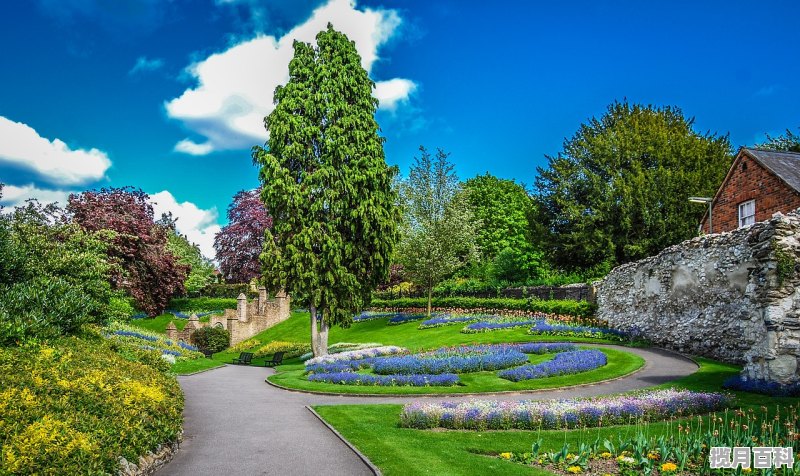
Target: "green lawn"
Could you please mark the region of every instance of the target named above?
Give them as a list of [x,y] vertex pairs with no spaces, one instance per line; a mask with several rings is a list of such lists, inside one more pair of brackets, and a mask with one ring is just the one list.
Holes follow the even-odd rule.
[[[387,475],[421,475],[425,474],[446,475],[492,474],[509,475],[543,475],[552,473],[487,456],[509,451],[514,452],[530,451],[531,444],[541,436],[543,440],[543,450],[556,451],[566,442],[573,444],[608,438],[615,442],[618,435],[634,437],[640,430],[652,435],[673,431],[678,422],[609,427],[597,429],[566,431],[491,431],[417,430],[398,427],[401,405],[337,405],[333,406],[318,406],[314,409],[363,453]],[[737,367],[701,359],[699,372],[663,387],[675,386],[698,391],[719,391],[723,380],[739,372]],[[757,408],[763,405],[776,406],[797,403],[800,399],[774,398],[745,393],[735,393],[738,405]]]
[[[461,385],[449,387],[423,387],[401,386],[392,387],[380,386],[353,386],[309,381],[304,374],[304,366],[300,364],[280,366],[278,374],[269,377],[269,381],[288,388],[326,392],[354,394],[442,394],[521,391],[556,388],[596,382],[622,376],[631,373],[644,365],[644,360],[633,354],[612,349],[599,348],[608,356],[608,364],[598,369],[577,374],[513,382],[497,377],[497,371],[490,371],[460,374]],[[539,363],[553,358],[554,354],[530,355],[528,360],[532,363]]]
[[[182,330],[188,321],[188,319],[178,318],[168,312],[152,318],[148,318],[134,319],[130,320],[129,325],[153,332],[162,333],[162,334],[166,332],[166,328],[169,322],[173,322],[176,326],[178,330]],[[210,322],[210,316],[204,316],[198,319],[201,322]]]
[[217,367],[222,366],[223,362],[217,360],[205,358],[201,358],[197,359],[177,362],[171,366],[171,371],[177,374],[182,375],[190,374]]

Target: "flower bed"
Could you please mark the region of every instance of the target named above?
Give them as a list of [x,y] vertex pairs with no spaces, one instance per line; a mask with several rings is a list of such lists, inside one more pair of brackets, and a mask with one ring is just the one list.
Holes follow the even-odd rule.
[[337,361],[354,360],[359,360],[374,357],[392,355],[407,352],[407,349],[395,346],[383,346],[379,347],[349,351],[312,358],[306,361],[306,366],[323,363],[329,363]]
[[427,314],[415,314],[397,313],[396,315],[390,318],[387,323],[389,325],[396,325],[403,324],[409,322],[421,320],[427,318]]
[[358,315],[353,317],[353,322],[356,323],[364,322],[377,319],[390,318],[398,315],[400,313],[394,312],[377,312],[365,311]]
[[186,319],[190,318],[192,314],[196,315],[199,319],[200,318],[213,314],[217,314],[225,311],[220,310],[204,311],[199,312],[195,311],[187,311],[185,312],[173,309],[169,309],[164,312],[169,313],[173,315],[177,318]]
[[381,374],[435,374],[476,372],[503,369],[524,364],[528,361],[527,356],[519,350],[512,347],[487,347],[483,349],[476,349],[467,347],[457,350],[450,350],[446,353],[429,353],[376,359],[372,365],[374,373]]
[[607,364],[607,357],[603,352],[596,350],[578,350],[576,351],[558,353],[552,360],[538,364],[531,365],[527,365],[503,371],[499,373],[499,377],[516,382],[524,380],[543,378],[558,375],[574,374],[596,369]]
[[463,323],[469,323],[479,321],[493,317],[497,317],[498,316],[480,315],[458,316],[452,317],[446,314],[422,321],[418,328],[420,329],[424,329],[440,327]]
[[155,452],[158,446],[175,441],[181,433],[183,396],[177,380],[151,367],[130,361],[111,350],[112,342],[101,338],[91,339],[63,338],[46,345],[17,348],[0,348],[0,440],[3,446],[0,461],[0,474],[118,474],[120,456],[135,462],[149,451]]
[[538,319],[529,319],[525,320],[499,321],[481,321],[470,324],[461,330],[462,333],[478,333],[523,327],[527,327],[538,322],[543,322]]
[[105,337],[111,341],[118,347],[126,347],[135,349],[154,350],[161,352],[164,356],[170,356],[179,360],[190,360],[204,357],[195,346],[182,342],[176,342],[171,340],[160,334],[152,333],[117,323],[112,323],[106,330]]
[[796,383],[788,385],[779,384],[781,383],[755,379],[750,379],[746,380],[737,375],[726,380],[723,384],[723,388],[740,391],[749,392],[781,397],[796,397],[800,396],[800,383]]
[[[368,349],[384,346],[379,343],[357,343],[339,342],[328,346],[328,354],[335,354],[350,351]],[[313,357],[313,353],[309,351],[300,356],[300,360],[307,361]]]
[[623,332],[613,329],[583,326],[575,326],[559,324],[550,324],[543,320],[536,322],[527,333],[534,335],[554,335],[572,337],[581,337],[600,338],[612,340],[623,340],[625,336]]
[[453,386],[459,384],[459,379],[457,375],[453,374],[446,374],[426,375],[422,374],[408,375],[377,375],[363,374],[352,372],[336,372],[334,373],[321,373],[311,375],[307,378],[311,381],[348,385],[398,386]]
[[400,416],[400,426],[421,429],[437,428],[479,430],[497,430],[520,429],[526,430],[549,429],[569,429],[583,427],[595,427],[600,425],[629,424],[635,421],[654,421],[668,418],[679,414],[683,416],[719,410],[730,403],[732,397],[718,393],[705,393],[668,389],[629,395],[583,399],[536,401],[514,401],[476,400],[458,403],[448,402],[439,403],[417,402],[405,405]]

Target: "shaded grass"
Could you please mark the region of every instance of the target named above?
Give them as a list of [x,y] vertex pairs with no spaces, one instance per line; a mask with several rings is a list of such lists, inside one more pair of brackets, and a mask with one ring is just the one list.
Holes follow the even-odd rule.
[[[508,451],[521,453],[531,450],[531,444],[541,436],[544,451],[556,451],[566,442],[574,446],[584,442],[607,439],[616,442],[619,437],[626,438],[633,437],[641,432],[648,435],[673,434],[680,420],[658,423],[625,425],[581,430],[511,431],[420,430],[399,428],[401,405],[338,405],[314,407],[317,412],[362,452],[388,476],[434,474],[457,475],[484,474],[542,475],[551,473],[544,470],[507,462],[485,456]],[[739,371],[739,367],[699,358],[700,369],[690,376],[654,388],[676,387],[697,391],[720,391],[722,382]],[[734,392],[737,406],[758,408],[765,404],[773,413],[776,407],[800,402],[799,398],[772,398],[744,392]],[[709,424],[706,416],[704,424]]]
[[[612,349],[598,348],[608,356],[608,364],[600,368],[587,372],[514,382],[497,377],[497,371],[489,371],[459,374],[462,385],[443,387],[381,386],[368,386],[346,385],[309,381],[301,364],[281,366],[278,373],[269,377],[269,381],[282,386],[295,389],[348,394],[442,394],[517,391],[547,389],[591,383],[618,377],[631,373],[644,365],[644,360],[636,355]],[[538,363],[552,359],[555,354],[529,355],[529,362]]]

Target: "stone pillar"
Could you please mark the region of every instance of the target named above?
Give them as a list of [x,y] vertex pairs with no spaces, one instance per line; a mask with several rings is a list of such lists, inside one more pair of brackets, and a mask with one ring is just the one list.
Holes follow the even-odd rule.
[[239,321],[246,322],[247,320],[247,298],[244,293],[240,293],[237,299],[237,316]]
[[265,313],[266,305],[268,297],[266,288],[263,286],[259,286],[258,291],[258,315],[264,315]]
[[167,324],[166,329],[166,334],[169,339],[174,341],[177,340],[178,331],[176,325],[171,321]]

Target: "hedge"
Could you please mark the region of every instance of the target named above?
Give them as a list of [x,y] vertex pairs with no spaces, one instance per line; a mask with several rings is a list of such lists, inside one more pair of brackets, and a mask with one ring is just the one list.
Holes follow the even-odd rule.
[[170,301],[169,308],[178,311],[207,311],[225,309],[237,309],[237,300],[234,298],[213,298],[201,297],[199,298],[175,298]]
[[193,298],[201,297],[214,298],[227,298],[236,299],[243,292],[248,298],[255,298],[258,293],[251,290],[251,286],[247,283],[233,284],[217,283],[207,285],[195,292],[188,293],[188,297]]
[[34,345],[21,348],[0,348],[0,447],[0,474],[117,474],[119,470],[119,456],[123,456],[129,461],[138,462],[139,457],[163,444],[175,441],[181,432],[183,395],[177,381],[172,377],[149,366],[127,360],[111,350],[108,343],[100,337],[88,340],[71,337],[58,340],[49,345]]
[[[594,316],[596,306],[585,301],[496,298],[452,297],[435,297],[432,301],[432,307],[439,309],[451,309],[480,310],[484,312],[502,311],[506,310],[530,312],[540,312],[550,314],[562,314],[585,318]],[[427,298],[405,298],[390,300],[372,298],[371,307],[382,309],[394,309],[427,308]]]

